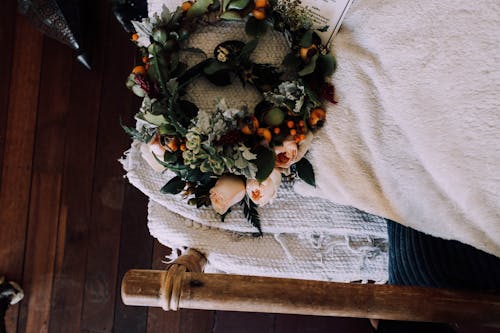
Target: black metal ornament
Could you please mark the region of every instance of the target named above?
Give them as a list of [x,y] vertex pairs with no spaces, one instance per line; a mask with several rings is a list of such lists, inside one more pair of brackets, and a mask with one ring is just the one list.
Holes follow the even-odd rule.
[[148,16],[148,5],[146,0],[113,0],[113,12],[116,18],[120,23],[126,32],[131,34],[135,32],[134,28],[131,21],[140,21]]
[[89,69],[91,68],[89,58],[82,46],[82,36],[80,0],[61,0],[58,2],[55,0],[18,0],[19,10],[22,14],[26,15],[34,26],[48,36],[57,40],[62,43],[67,45],[77,52],[77,58],[83,65]]

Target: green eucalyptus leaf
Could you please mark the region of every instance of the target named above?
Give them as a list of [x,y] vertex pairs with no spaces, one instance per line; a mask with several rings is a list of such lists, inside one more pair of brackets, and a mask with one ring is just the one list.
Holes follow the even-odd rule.
[[228,9],[242,10],[243,9],[248,6],[248,5],[250,2],[250,0],[234,0],[230,2],[227,8]]
[[177,194],[181,192],[184,188],[186,183],[179,176],[175,176],[177,177],[172,178],[169,182],[160,189],[161,193],[168,194]]
[[309,30],[303,35],[299,43],[299,46],[306,48],[310,47],[313,43],[313,31],[311,30]]
[[336,68],[336,61],[332,54],[328,54],[326,55],[322,55],[318,58],[317,63],[318,68],[321,73],[323,76],[327,76],[331,75],[335,72]]
[[253,17],[250,17],[247,22],[245,26],[245,31],[247,35],[251,36],[258,37],[266,33],[267,29],[267,23],[263,20],[258,20]]
[[308,184],[314,186],[316,186],[315,181],[315,176],[313,168],[311,164],[307,159],[303,158],[300,161],[295,164],[296,169],[299,177]]
[[240,14],[238,12],[229,10],[221,14],[220,17],[221,19],[229,21],[238,21],[242,20],[242,18]]
[[151,113],[144,113],[143,116],[144,120],[154,125],[159,126],[167,123],[167,122],[164,116],[160,114],[161,115],[155,115]]
[[173,135],[177,134],[177,132],[174,126],[167,124],[163,124],[159,127],[159,131],[161,135]]
[[187,17],[196,17],[200,16],[204,14],[208,11],[208,7],[213,4],[213,0],[197,0],[187,12]]
[[316,67],[317,60],[318,58],[318,54],[315,54],[311,59],[309,63],[300,71],[298,73],[299,76],[305,76],[310,74],[313,73]]
[[258,169],[256,175],[256,179],[261,182],[268,178],[274,169],[276,157],[274,151],[267,148],[262,147],[255,152],[257,155],[257,160],[254,161]]

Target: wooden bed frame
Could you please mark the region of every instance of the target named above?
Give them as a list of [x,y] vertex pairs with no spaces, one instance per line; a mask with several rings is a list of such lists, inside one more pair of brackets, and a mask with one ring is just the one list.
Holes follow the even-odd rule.
[[131,270],[126,273],[122,282],[122,301],[127,305],[161,307],[165,310],[177,310],[181,308],[254,312],[263,312],[331,316],[357,317],[379,319],[442,322],[478,323],[490,326],[500,327],[500,294],[481,293],[430,288],[368,284],[344,283],[266,277],[202,273],[206,260],[202,254],[193,249],[189,249],[165,270]]

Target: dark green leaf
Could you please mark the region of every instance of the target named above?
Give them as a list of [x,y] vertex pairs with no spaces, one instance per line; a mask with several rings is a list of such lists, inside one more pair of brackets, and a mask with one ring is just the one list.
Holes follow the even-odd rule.
[[316,29],[320,32],[325,32],[329,29],[329,25],[326,25],[322,27],[318,29]]
[[231,84],[231,77],[230,72],[222,70],[224,71],[219,71],[212,75],[206,75],[206,78],[212,83],[217,86],[226,86]]
[[208,7],[212,4],[213,4],[213,0],[197,0],[188,11],[187,13],[187,17],[196,17],[200,16],[204,14],[208,11]]
[[315,181],[315,177],[313,168],[311,164],[307,159],[303,158],[300,161],[295,164],[296,169],[299,177],[308,184],[314,186],[316,186]]
[[318,58],[318,54],[315,54],[311,59],[309,63],[300,71],[298,73],[299,76],[305,76],[313,73],[316,67],[316,63]]
[[261,227],[259,214],[257,210],[257,205],[251,201],[247,194],[241,202],[242,207],[243,206],[244,215],[248,222],[250,222],[256,229],[257,227],[258,232],[257,236],[262,236],[262,231]]
[[274,169],[276,157],[274,151],[263,147],[254,152],[258,155],[257,156],[256,165],[258,169],[256,175],[256,179],[261,182],[268,178]]
[[246,58],[248,58],[251,53],[255,50],[258,44],[258,39],[254,39],[249,42],[245,44],[240,53],[240,56]]
[[150,141],[152,136],[145,133],[139,131],[134,128],[124,125],[120,118],[120,124],[126,134],[128,134],[133,140],[137,140],[142,142],[147,143]]
[[328,55],[322,55],[318,58],[317,63],[318,69],[323,76],[327,76],[332,75],[335,71],[336,67],[336,63],[335,58],[330,54],[326,54]]
[[230,9],[234,9],[239,10],[243,9],[249,5],[250,0],[234,0],[230,2],[227,8]]
[[183,180],[178,176],[177,176],[173,178],[170,181],[160,189],[161,193],[168,194],[177,194],[181,192],[184,189],[185,185],[185,181]]
[[220,71],[226,70],[230,69],[230,66],[227,64],[212,60],[207,66],[205,66],[203,70],[204,74],[209,75],[213,75]]
[[312,30],[308,30],[302,37],[298,45],[304,48],[307,48],[311,46],[313,42],[313,32]]
[[301,63],[301,59],[296,55],[294,53],[290,53],[286,55],[282,62],[282,65],[285,67],[294,69],[298,67]]
[[242,20],[242,18],[240,14],[238,12],[234,11],[227,11],[223,13],[220,16],[221,19],[229,21],[237,21]]
[[258,20],[253,17],[250,17],[247,22],[245,27],[245,31],[247,35],[251,36],[258,37],[266,33],[267,29],[267,23],[263,20]]

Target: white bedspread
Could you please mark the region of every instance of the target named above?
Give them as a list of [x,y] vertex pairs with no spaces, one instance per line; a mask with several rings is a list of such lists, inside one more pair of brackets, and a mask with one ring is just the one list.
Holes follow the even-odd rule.
[[334,202],[351,205],[371,213],[386,217],[432,235],[461,241],[500,257],[500,0],[472,1],[431,0],[411,1],[390,0],[382,1],[357,1],[352,6],[335,41],[334,49],[338,62],[338,71],[334,76],[339,104],[329,109],[326,126],[319,134],[312,151],[312,162],[315,167],[319,189],[299,187],[297,192],[324,197]]

